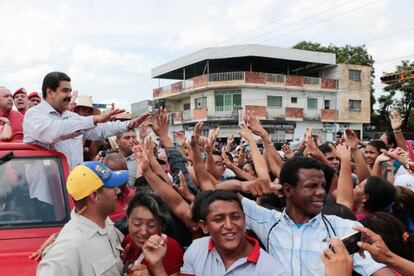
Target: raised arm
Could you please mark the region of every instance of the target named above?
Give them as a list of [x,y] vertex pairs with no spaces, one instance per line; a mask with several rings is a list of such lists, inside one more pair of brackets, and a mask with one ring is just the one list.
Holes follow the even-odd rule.
[[310,128],[306,131],[304,143],[306,147],[306,154],[311,156],[313,158],[318,160],[323,163],[327,165],[330,165],[329,162],[324,154],[320,151],[315,142],[312,136],[312,128]]
[[218,136],[219,132],[219,128],[216,128],[210,132],[204,148],[207,156],[206,157],[206,163],[208,172],[218,180],[219,180],[222,175],[220,173],[216,165],[215,164],[213,154],[214,147],[214,143],[216,140]]
[[246,126],[242,126],[242,135],[248,142],[251,148],[252,157],[258,178],[266,179],[270,184],[270,178],[266,161],[263,156],[260,152],[257,145],[252,133],[250,129]]
[[393,130],[394,136],[398,147],[399,147],[404,150],[407,150],[404,135],[403,137],[402,126],[404,118],[401,118],[401,117],[398,112],[395,111],[391,113],[390,118],[391,126]]
[[280,172],[283,162],[281,158],[273,144],[270,139],[268,133],[261,125],[257,117],[251,116],[247,116],[247,125],[250,130],[256,135],[260,136],[262,140],[264,146],[265,156],[269,164],[270,169],[274,174],[278,176]]
[[147,155],[152,169],[154,173],[158,175],[162,178],[164,182],[168,183],[169,185],[173,185],[173,182],[168,176],[162,167],[157,160],[154,154],[154,144],[150,136],[146,139],[145,146]]
[[331,143],[330,145],[331,149],[336,152],[336,155],[341,159],[341,164],[337,186],[336,202],[343,205],[347,206],[351,210],[353,210],[353,203],[354,205],[353,193],[352,172],[351,165],[351,152],[349,148],[345,145],[340,144],[335,148]]
[[346,127],[345,132],[345,142],[348,147],[351,151],[352,156],[356,165],[356,173],[358,177],[359,182],[361,182],[368,177],[371,173],[369,168],[362,154],[358,148],[359,142],[359,141],[355,133],[352,129]]
[[148,158],[144,149],[139,145],[133,147],[134,155],[137,162],[137,172],[144,176],[146,180],[152,189],[159,194],[166,203],[168,207],[176,216],[182,220],[189,229],[192,229],[193,225],[191,218],[191,210],[189,204],[175,191],[173,187],[165,182],[152,171]]
[[214,177],[209,174],[203,161],[201,155],[201,149],[199,141],[200,139],[201,131],[203,124],[202,122],[198,122],[195,126],[194,132],[191,138],[190,146],[192,147],[193,157],[193,166],[194,170],[199,186],[203,191],[210,190],[215,190],[215,185],[219,183]]
[[255,178],[255,177],[247,173],[241,169],[232,162],[230,160],[226,153],[223,153],[222,155],[225,166],[229,169],[233,171],[236,176],[241,177],[247,180],[254,180]]

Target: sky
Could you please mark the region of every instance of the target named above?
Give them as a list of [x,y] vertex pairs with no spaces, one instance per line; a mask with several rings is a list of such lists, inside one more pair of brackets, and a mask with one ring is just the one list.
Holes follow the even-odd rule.
[[[71,77],[73,89],[78,90],[80,95],[91,95],[95,103],[116,103],[117,107],[130,110],[130,103],[152,98],[152,89],[158,87],[159,81],[151,78],[151,69],[172,60],[207,47],[247,44],[260,44],[288,48],[303,40],[340,46],[348,44],[354,46],[365,45],[375,61],[375,81],[376,97],[383,93],[379,77],[384,72],[392,72],[400,60],[414,60],[414,24],[412,20],[413,0],[402,0],[253,0],[201,1],[195,0],[153,1],[121,0],[117,1],[103,0],[74,0],[70,1],[46,0],[27,1],[21,0],[0,0],[0,86],[5,86],[14,91],[23,86],[28,91],[40,91],[44,75],[51,71],[64,71]],[[160,80],[161,86],[172,82],[168,80]]]

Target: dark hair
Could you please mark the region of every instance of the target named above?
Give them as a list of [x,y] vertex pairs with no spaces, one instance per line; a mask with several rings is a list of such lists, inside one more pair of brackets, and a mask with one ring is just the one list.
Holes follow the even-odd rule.
[[231,162],[233,162],[234,157],[233,156],[230,152],[225,152],[225,153]]
[[322,166],[319,162],[314,159],[306,157],[294,157],[285,162],[281,169],[280,174],[280,182],[282,185],[286,183],[294,187],[297,185],[298,179],[298,173],[300,169],[314,169],[323,171],[324,170]]
[[331,142],[326,142],[324,143],[317,148],[325,155],[328,153],[332,152],[331,148],[329,146],[331,143],[335,148],[335,145]]
[[256,171],[254,164],[255,163],[251,160],[249,160],[245,162],[243,166],[244,168],[244,165],[250,165],[253,171],[257,174]]
[[396,195],[395,204],[393,208],[393,215],[399,219],[408,229],[409,227],[409,218],[413,219],[414,217],[414,192],[410,189],[406,187],[397,186],[396,189]]
[[320,163],[321,166],[324,173],[325,182],[325,190],[328,195],[332,182],[333,178],[334,177],[336,173],[334,169],[328,165],[326,164]]
[[197,223],[202,219],[201,216],[201,207],[202,203],[212,191],[210,190],[208,191],[203,191],[198,193],[195,197],[192,208],[192,221],[196,223]]
[[384,132],[384,134],[387,138],[388,144],[387,143],[388,148],[395,148],[397,145],[397,143],[393,132]]
[[207,195],[201,203],[200,210],[200,219],[206,221],[209,211],[209,206],[214,202],[218,200],[233,202],[239,203],[238,204],[241,210],[243,210],[242,204],[240,199],[237,193],[231,191],[223,190],[214,190]]
[[350,209],[346,206],[342,204],[336,203],[334,199],[330,196],[328,196],[324,204],[322,209],[322,213],[325,215],[334,215],[343,218],[343,219],[356,220],[356,217],[352,210]]
[[384,179],[380,177],[376,176],[368,176],[364,189],[364,193],[368,195],[368,199],[364,204],[364,209],[371,213],[380,211],[384,211],[386,209],[391,208],[396,196],[396,190],[393,184],[390,183]]
[[222,157],[221,152],[219,150],[215,149],[213,149],[212,153],[213,155],[217,155],[221,157]]
[[129,202],[126,212],[128,218],[135,207],[143,207],[148,209],[153,215],[157,220],[160,223],[161,227],[165,226],[168,221],[170,220],[168,208],[165,203],[157,193],[146,191],[140,191],[139,193],[135,194],[133,198]]
[[285,197],[279,197],[276,195],[272,193],[273,194],[264,195],[258,198],[258,205],[271,210],[277,210],[281,212],[283,211],[284,207],[286,207]]
[[42,87],[42,95],[43,99],[46,99],[47,93],[47,88],[49,88],[54,91],[59,87],[59,82],[62,81],[71,81],[70,77],[66,74],[62,72],[50,72],[44,77]]
[[412,246],[410,241],[404,242],[403,235],[406,230],[403,224],[396,218],[392,215],[384,212],[377,212],[366,217],[361,223],[366,227],[381,236],[385,243],[392,252],[404,258],[411,260],[413,259]]
[[381,153],[380,150],[382,149],[386,149],[387,147],[385,143],[381,140],[376,139],[378,140],[373,140],[369,141],[368,145],[370,145],[376,148],[379,153]]

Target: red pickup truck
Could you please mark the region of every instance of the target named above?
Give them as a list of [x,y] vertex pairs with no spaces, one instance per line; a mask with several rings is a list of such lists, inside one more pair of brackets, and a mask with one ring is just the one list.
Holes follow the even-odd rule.
[[37,250],[44,241],[52,234],[58,232],[69,219],[73,203],[67,193],[65,182],[69,172],[65,156],[59,152],[46,150],[38,146],[19,143],[0,143],[0,275],[4,276],[29,275],[35,275],[38,262],[28,258],[31,253]]

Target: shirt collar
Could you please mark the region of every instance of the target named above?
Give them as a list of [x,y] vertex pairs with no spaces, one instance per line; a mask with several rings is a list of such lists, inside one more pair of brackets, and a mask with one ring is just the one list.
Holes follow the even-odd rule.
[[105,228],[103,228],[99,227],[96,223],[89,219],[81,215],[76,214],[75,209],[73,209],[71,213],[71,220],[73,220],[77,222],[77,226],[85,233],[88,238],[92,237],[94,234],[98,233],[101,235],[105,235],[109,234],[108,232],[108,228],[109,226],[115,224],[108,218],[106,218],[105,223]]
[[[253,246],[247,257],[247,261],[253,263],[257,264],[258,260],[260,256],[260,246],[257,240],[248,236],[245,236],[245,239]],[[208,244],[208,250],[209,252],[216,248],[215,247],[214,241],[213,241],[210,236],[209,246]]]
[[[296,226],[295,222],[291,219],[287,213],[287,208],[284,208],[283,213],[282,211],[282,216],[287,224],[290,226]],[[312,225],[320,222],[321,218],[321,213],[318,213],[317,215],[312,218],[306,223],[302,224],[305,225]]]
[[52,106],[45,100],[44,100],[38,105],[38,109],[39,108],[47,112],[48,113],[54,113],[64,118],[64,117],[68,117],[68,111],[66,110],[61,114]]

